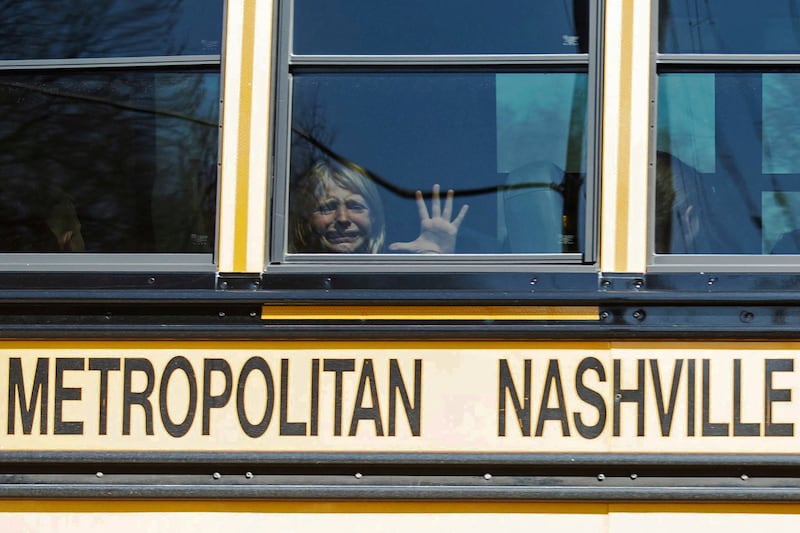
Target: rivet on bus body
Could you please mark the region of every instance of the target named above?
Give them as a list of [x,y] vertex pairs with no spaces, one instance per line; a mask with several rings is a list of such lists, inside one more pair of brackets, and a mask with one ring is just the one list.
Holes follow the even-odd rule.
[[631,481],[632,480],[636,480],[638,478],[638,474],[634,473],[633,472],[630,476]]
[[246,472],[245,474],[245,478],[248,479],[252,479],[254,477],[252,472]]
[[604,481],[606,477],[604,474],[601,473],[597,475],[597,480],[600,481]]
[[96,475],[97,478],[102,478],[104,476],[103,472],[97,472]]
[[357,479],[360,479],[364,476],[360,473],[355,473],[354,477]]
[[222,476],[221,475],[219,472],[215,472],[212,474],[212,478],[215,480],[217,480],[221,479]]
[[747,474],[743,474],[739,477],[744,481],[748,481],[749,480],[749,476]]
[[485,473],[483,477],[485,480],[489,480],[492,479],[492,475],[489,473]]

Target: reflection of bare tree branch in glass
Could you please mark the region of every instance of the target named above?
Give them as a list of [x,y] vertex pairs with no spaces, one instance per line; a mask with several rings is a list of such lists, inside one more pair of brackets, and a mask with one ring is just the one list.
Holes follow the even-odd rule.
[[166,108],[161,109],[157,108],[134,105],[112,100],[105,96],[99,97],[95,97],[77,93],[72,93],[48,87],[38,86],[23,82],[0,82],[0,87],[9,88],[14,88],[77,101],[82,101],[102,104],[108,106],[115,107],[121,110],[134,111],[158,116],[166,118],[172,118],[207,126],[217,126],[217,122],[203,117],[182,113]]
[[209,249],[213,229],[204,215],[202,228],[194,229],[205,196],[214,193],[217,124],[215,103],[219,76],[197,73],[143,72],[103,73],[81,75],[25,77],[25,81],[12,80],[0,86],[0,105],[7,120],[0,127],[0,159],[7,189],[11,179],[39,182],[42,187],[59,187],[75,198],[87,232],[87,246],[93,251],[180,251]]
[[[356,168],[358,172],[363,173],[371,180],[399,197],[411,199],[415,198],[416,190],[403,187],[356,163],[335,151],[303,130],[293,126],[292,131],[313,146],[326,157],[331,159],[347,167]],[[553,190],[563,194],[565,184],[555,184],[547,180],[546,182],[529,182],[514,184],[507,184],[476,188],[467,188],[454,191],[454,197],[466,197],[477,196],[511,190],[531,188],[544,188]],[[431,198],[432,194],[430,191],[422,191],[423,198]]]
[[[74,201],[89,252],[211,252],[215,219],[219,83],[218,67],[190,70],[171,67],[96,69],[87,69],[5,71],[0,79],[0,111],[5,119],[0,123],[0,195],[2,224],[23,235],[25,227],[36,226],[49,209],[49,194],[29,194],[29,190],[61,191]],[[152,0],[98,0],[84,3],[80,9],[54,9],[51,2],[35,0],[24,2],[0,2],[4,17],[0,39],[17,38],[22,56],[31,59],[181,54],[191,38],[199,42],[200,38],[176,27],[194,24],[199,14],[190,11],[219,7],[214,30],[203,38],[205,43],[221,37],[221,1]],[[24,240],[0,237],[0,251],[45,251],[26,245]]]
[[[293,133],[291,137],[291,162],[290,167],[292,176],[301,176],[307,173],[324,153],[320,151],[318,144],[326,146],[332,145],[335,137],[328,129],[328,122],[323,105],[321,104],[318,90],[314,90],[305,97],[302,102],[294,102],[295,115],[293,119]],[[303,131],[302,135],[294,135],[298,131]]]
[[161,55],[173,55],[181,53],[186,44],[175,40],[174,30],[178,23],[184,0],[96,0],[55,5],[51,0],[2,0],[0,4],[2,15],[2,40],[13,44],[22,50],[0,53],[5,57],[8,53],[23,54],[25,58],[38,59],[153,55],[154,46],[162,47]]

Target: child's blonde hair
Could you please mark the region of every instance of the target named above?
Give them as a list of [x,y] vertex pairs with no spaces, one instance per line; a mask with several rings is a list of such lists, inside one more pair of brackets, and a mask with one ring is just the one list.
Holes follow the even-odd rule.
[[382,202],[375,184],[367,177],[367,173],[356,164],[343,165],[338,163],[321,160],[316,163],[305,173],[292,180],[289,198],[289,211],[288,252],[293,253],[324,252],[319,236],[312,229],[311,216],[328,189],[334,185],[361,195],[364,199],[369,209],[371,224],[371,231],[363,253],[380,253],[385,245],[385,226]]

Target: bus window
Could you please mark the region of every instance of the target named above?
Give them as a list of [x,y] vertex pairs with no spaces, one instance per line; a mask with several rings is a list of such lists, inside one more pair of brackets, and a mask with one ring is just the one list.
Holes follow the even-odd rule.
[[[476,260],[517,253],[529,261],[591,262],[593,225],[586,217],[586,204],[594,190],[594,94],[590,91],[596,71],[589,26],[597,7],[590,1],[529,2],[505,0],[496,9],[486,10],[483,1],[459,2],[457,14],[451,6],[433,2],[390,3],[296,0],[282,24],[284,68],[280,88],[290,101],[280,112],[285,134],[279,134],[272,263],[312,261],[324,253],[326,262],[339,260],[338,252],[370,253],[378,262],[409,256],[452,254],[475,256]],[[353,220],[345,200],[355,197],[369,213],[361,222]]]
[[796,54],[798,50],[798,24],[800,20],[800,6],[796,0],[775,0],[759,3],[746,0],[659,0],[659,26],[658,31],[659,53],[667,54]]
[[[29,0],[10,4],[4,11],[0,41],[5,44],[0,53],[0,109],[4,118],[0,126],[0,253],[83,252],[87,254],[200,254],[210,266],[214,243],[222,22],[222,0],[164,2],[86,1],[71,9],[55,9],[43,0]],[[87,266],[100,264],[94,258]]]
[[[796,138],[800,135],[800,105],[795,96],[800,84],[800,66],[785,55],[800,53],[800,34],[797,29],[800,1],[771,2],[757,5],[751,2],[726,0],[681,2],[662,0],[659,5],[659,53],[657,57],[657,106],[655,179],[656,183],[654,243],[655,263],[674,261],[669,256],[702,256],[690,261],[715,262],[714,257],[737,256],[725,261],[781,263],[780,254],[800,254],[800,155]],[[764,256],[756,260],[745,256]]]
[[20,60],[178,56],[219,54],[221,50],[222,0],[174,0],[167,2],[156,0],[140,0],[134,3],[123,0],[110,0],[96,1],[80,0],[70,3],[70,9],[53,9],[53,3],[47,0],[18,0],[4,4],[1,37],[6,45],[0,51],[0,60]]

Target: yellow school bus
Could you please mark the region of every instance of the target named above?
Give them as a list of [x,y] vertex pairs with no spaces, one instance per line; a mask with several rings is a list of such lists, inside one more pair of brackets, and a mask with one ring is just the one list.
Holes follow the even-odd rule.
[[800,375],[800,52],[800,0],[517,0],[442,2],[427,0],[95,0],[64,3],[24,0],[3,7],[0,61],[0,459],[0,522],[7,531],[208,530],[212,529],[485,531],[493,528],[607,532],[745,530],[795,531],[800,523]]

